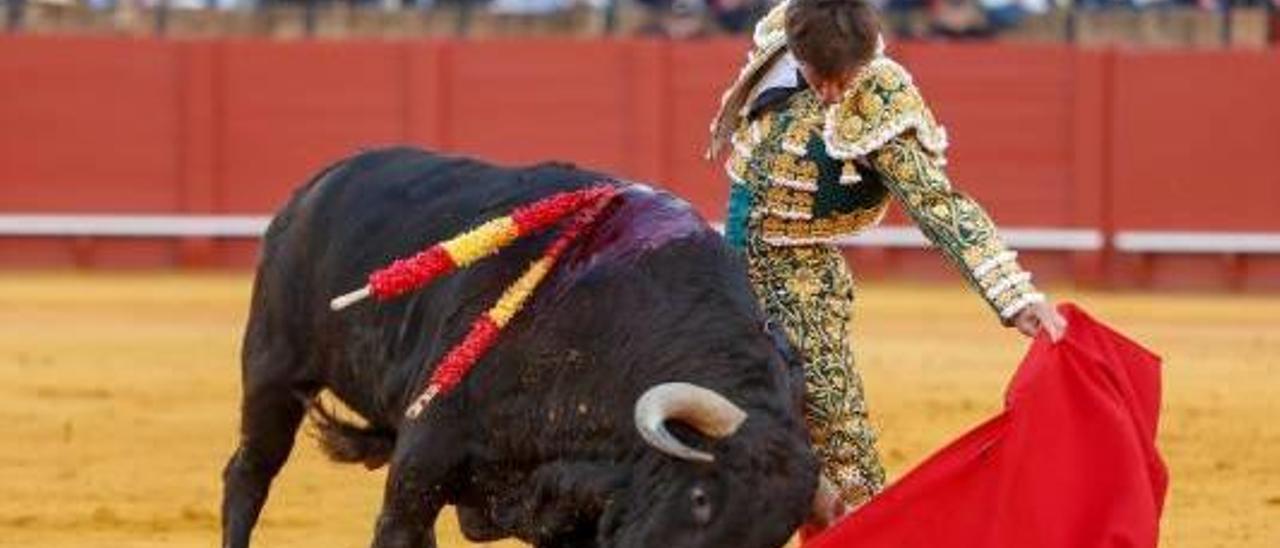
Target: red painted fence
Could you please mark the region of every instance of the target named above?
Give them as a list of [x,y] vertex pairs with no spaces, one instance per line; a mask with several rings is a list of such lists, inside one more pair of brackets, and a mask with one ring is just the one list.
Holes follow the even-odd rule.
[[[693,201],[709,218],[719,219],[727,186],[717,166],[701,161],[708,119],[745,54],[738,41],[679,42],[601,41],[353,42],[185,41],[17,36],[0,38],[0,221],[10,216],[9,236],[0,236],[0,265],[53,266],[245,265],[253,261],[254,241],[195,234],[183,238],[23,235],[26,214],[266,215],[282,203],[292,189],[326,164],[363,147],[405,142],[517,164],[556,158],[665,186]],[[892,52],[911,69],[952,136],[952,175],[959,186],[979,198],[1004,227],[1052,242],[1064,230],[1096,234],[1099,244],[1065,250],[1033,243],[1027,259],[1044,276],[1118,285],[1280,288],[1280,136],[1280,56],[1273,52],[1143,52],[1018,45],[902,45]],[[854,267],[872,275],[940,276],[936,254],[890,242],[889,247],[857,247]]]

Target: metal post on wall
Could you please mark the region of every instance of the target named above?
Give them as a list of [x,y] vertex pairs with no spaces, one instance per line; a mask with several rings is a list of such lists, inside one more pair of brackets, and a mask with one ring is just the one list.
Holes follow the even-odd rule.
[[1078,2],[1072,1],[1066,3],[1065,39],[1070,44],[1076,44],[1078,41],[1078,36],[1079,32],[1078,28],[1079,24]]
[[7,32],[16,32],[21,29],[23,25],[26,5],[26,0],[6,0],[6,28]]
[[170,15],[170,0],[160,0],[156,5],[154,17],[154,34],[158,36],[164,36],[168,30]]
[[1268,15],[1267,20],[1268,21],[1266,33],[1268,47],[1274,48],[1279,46],[1280,38],[1277,34],[1280,30],[1280,0],[1264,1]]
[[304,5],[304,35],[308,38],[312,38],[315,36],[318,24],[318,0],[305,0]]
[[455,29],[456,36],[464,37],[468,35],[470,31],[473,13],[473,0],[458,0],[459,6],[459,13]]
[[621,0],[609,0],[605,6],[603,14],[604,20],[604,35],[612,35],[617,31],[618,5]]
[[1234,32],[1233,25],[1233,16],[1234,0],[1221,0],[1221,13],[1222,21],[1220,29],[1220,39],[1222,47],[1229,47],[1232,45]]

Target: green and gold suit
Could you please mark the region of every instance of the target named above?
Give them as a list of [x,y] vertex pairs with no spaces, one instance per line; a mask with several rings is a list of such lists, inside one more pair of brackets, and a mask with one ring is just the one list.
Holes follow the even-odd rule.
[[712,130],[712,150],[733,143],[726,169],[732,185],[725,238],[744,252],[757,296],[771,320],[782,326],[806,362],[807,418],[824,473],[848,503],[861,504],[883,487],[884,478],[854,357],[852,323],[855,293],[852,277],[836,242],[878,224],[892,198],[896,198],[935,247],[943,252],[1006,324],[1024,306],[1044,299],[997,235],[996,227],[976,202],[953,189],[945,172],[946,133],[931,114],[906,69],[881,53],[863,68],[838,104],[826,105],[802,85],[766,109],[753,110],[766,71],[787,60],[782,22],[785,1],[756,27],[755,45],[740,76],[726,94]]

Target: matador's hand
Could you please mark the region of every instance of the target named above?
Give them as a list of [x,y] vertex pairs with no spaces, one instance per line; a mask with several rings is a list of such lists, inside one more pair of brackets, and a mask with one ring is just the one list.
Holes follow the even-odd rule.
[[808,529],[815,534],[827,528],[851,510],[841,499],[837,490],[824,474],[819,479],[819,485],[814,498],[812,511],[807,524]]
[[1064,336],[1067,325],[1065,319],[1050,302],[1038,302],[1027,305],[1016,314],[1013,321],[1013,325],[1020,332],[1028,337],[1034,337],[1042,328],[1046,331],[1053,342],[1058,342]]

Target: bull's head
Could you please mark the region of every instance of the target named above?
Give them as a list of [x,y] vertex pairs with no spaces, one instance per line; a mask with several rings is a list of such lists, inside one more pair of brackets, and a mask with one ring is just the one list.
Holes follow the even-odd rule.
[[611,501],[600,527],[602,545],[623,548],[658,547],[665,548],[730,546],[745,548],[775,548],[784,545],[810,507],[816,475],[816,465],[806,437],[794,435],[801,430],[776,424],[780,420],[795,420],[765,412],[751,414],[718,392],[688,383],[664,383],[648,389],[636,401],[633,420],[640,435],[651,449],[640,461],[627,491]]

